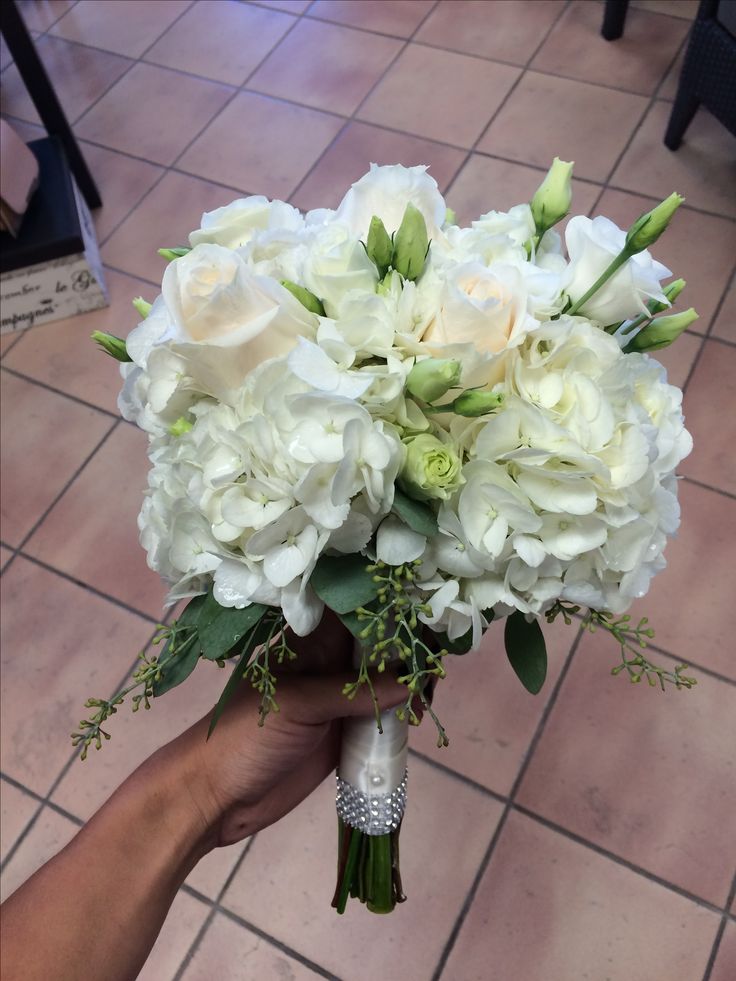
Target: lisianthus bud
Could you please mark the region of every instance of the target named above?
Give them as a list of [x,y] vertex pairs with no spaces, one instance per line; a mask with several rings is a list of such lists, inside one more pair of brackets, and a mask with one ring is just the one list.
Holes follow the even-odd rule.
[[406,455],[400,476],[401,482],[411,496],[421,500],[436,499],[445,500],[460,487],[463,481],[459,456],[452,446],[443,443],[431,434],[420,434],[406,443]]
[[446,226],[451,226],[456,224],[456,212],[452,208],[448,207],[446,208],[444,224]]
[[286,289],[310,312],[320,316],[325,316],[324,306],[317,296],[307,289],[288,280],[281,280],[281,285]]
[[138,296],[132,302],[133,306],[142,318],[145,319],[149,314],[152,308],[152,304],[146,301],[142,297]]
[[426,402],[430,403],[443,396],[451,388],[458,384],[461,374],[461,365],[457,360],[428,358],[415,364],[408,374],[406,385],[407,390],[414,396]]
[[385,276],[391,264],[393,253],[393,243],[381,219],[374,215],[370,223],[366,246],[368,256],[377,268],[380,280]]
[[170,248],[161,248],[158,250],[158,254],[167,260],[172,261],[183,256],[188,254],[192,249],[188,247],[174,247]]
[[462,393],[455,400],[453,404],[453,410],[455,414],[467,417],[478,417],[497,409],[504,401],[504,394],[490,391],[469,390]]
[[91,336],[94,341],[108,354],[120,362],[131,362],[132,360],[127,351],[126,342],[122,339],[108,333],[98,331],[94,331]]
[[425,220],[422,214],[413,204],[408,203],[402,221],[395,235],[392,265],[404,278],[412,281],[418,279],[423,270],[429,245]]
[[542,235],[567,215],[570,207],[572,194],[571,185],[571,179],[574,162],[566,162],[555,157],[551,166],[543,182],[534,195],[530,205],[538,237]]
[[641,352],[648,352],[658,350],[669,346],[686,329],[697,319],[698,315],[692,307],[680,313],[658,318],[638,333],[624,349],[626,353],[634,351]]
[[674,213],[685,199],[679,193],[674,192],[652,210],[640,216],[629,229],[626,236],[626,243],[629,253],[634,254],[644,251],[656,241],[668,225]]

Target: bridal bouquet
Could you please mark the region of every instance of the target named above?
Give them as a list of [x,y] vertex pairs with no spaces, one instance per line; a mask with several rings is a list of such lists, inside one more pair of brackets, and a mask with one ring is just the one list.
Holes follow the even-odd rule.
[[73,737],[84,751],[108,737],[102,726],[132,689],[135,709],[184,681],[200,659],[235,664],[210,723],[213,728],[234,689],[247,680],[261,695],[261,722],[277,704],[278,665],[293,656],[289,636],[311,634],[328,606],[354,636],[356,678],[344,695],[372,685],[370,670],[397,666],[407,699],[397,710],[346,723],[336,792],[340,829],[338,886],[333,904],[341,913],[350,895],[385,913],[402,899],[397,836],[406,800],[407,730],[424,709],[436,722],[440,747],[449,740],[430,703],[428,682],[445,675],[446,656],[476,649],[493,621],[503,620],[506,654],[522,685],[535,694],[545,681],[546,653],[540,621],[573,620],[610,632],[620,651],[613,673],[661,686],[691,687],[695,679],[653,664],[644,653],[652,630],[624,613],[665,564],[662,550],[680,523],[675,468],[692,448],[681,410],[682,395],[650,353],[671,343],[697,316],[692,310],[661,316],[685,286],[648,253],[682,200],[675,193],[624,231],[604,217],[570,219],[563,242],[553,227],[569,212],[572,165],[556,160],[531,203],[487,213],[459,228],[425,167],[375,167],[349,189],[337,210],[298,211],[284,202],[251,196],[204,215],[187,248],[161,249],[170,262],[155,302],[135,301],[142,321],[125,340],[97,333],[98,342],[122,363],[121,413],[149,433],[151,470],[138,524],[149,565],[170,584],[170,603],[190,600],[178,619],[161,629],[162,654],[143,658],[130,686],[109,700],[89,699],[96,710]]

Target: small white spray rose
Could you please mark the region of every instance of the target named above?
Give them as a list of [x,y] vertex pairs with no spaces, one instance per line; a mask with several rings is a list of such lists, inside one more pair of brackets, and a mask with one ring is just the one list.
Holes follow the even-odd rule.
[[380,217],[389,236],[397,231],[402,221],[408,203],[413,204],[421,213],[424,218],[429,239],[435,241],[442,238],[441,230],[446,214],[446,205],[435,180],[427,174],[426,166],[404,167],[399,165],[383,166],[371,164],[371,170],[352,186],[343,199],[336,212],[337,219],[347,225],[352,234],[366,241],[373,216]]

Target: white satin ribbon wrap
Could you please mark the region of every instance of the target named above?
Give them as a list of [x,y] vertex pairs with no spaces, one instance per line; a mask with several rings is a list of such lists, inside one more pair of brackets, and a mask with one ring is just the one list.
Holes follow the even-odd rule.
[[[384,834],[398,826],[403,815],[406,796],[406,778],[408,751],[408,719],[398,720],[394,708],[381,713],[381,726],[384,732],[379,732],[375,717],[345,719],[343,723],[341,753],[337,779],[337,807],[340,817],[348,824],[372,835]],[[356,659],[360,658],[360,651],[356,644]]]

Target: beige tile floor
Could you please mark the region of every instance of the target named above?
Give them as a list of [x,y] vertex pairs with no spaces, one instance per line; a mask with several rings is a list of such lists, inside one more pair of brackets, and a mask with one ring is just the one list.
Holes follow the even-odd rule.
[[[222,682],[206,670],[145,716],[117,715],[114,741],[82,766],[66,740],[87,694],[112,692],[151,637],[164,594],[137,544],[135,519],[147,470],[142,435],[116,418],[116,370],[87,341],[94,327],[123,334],[133,325],[132,296],[154,297],[163,267],[155,248],[183,243],[201,213],[246,192],[283,196],[303,208],[333,204],[371,162],[428,163],[461,220],[529,198],[553,154],[577,159],[576,210],[609,215],[623,226],[673,188],[689,198],[656,253],[686,279],[702,319],[661,359],[685,393],[685,410],[697,447],[682,468],[683,530],[668,552],[670,564],[640,607],[652,617],[661,654],[694,663],[701,683],[691,694],[633,689],[607,672],[615,654],[600,638],[550,631],[550,681],[538,699],[524,693],[511,675],[493,633],[480,653],[456,661],[436,699],[453,741],[443,754],[423,729],[413,739],[412,791],[402,850],[410,900],[388,920],[352,908],[342,921],[329,908],[335,847],[330,783],[271,830],[206,858],[183,887],[141,977],[149,981],[321,977],[359,981],[380,976],[418,981],[727,981],[736,976],[734,789],[736,672],[731,614],[736,526],[735,416],[736,340],[736,140],[701,110],[676,155],[661,145],[694,4],[692,0],[636,0],[622,40],[608,45],[598,35],[603,6],[593,0],[266,0],[24,0],[21,7],[103,192],[104,206],[95,216],[111,294],[111,308],[2,339],[3,458],[1,566],[3,627],[2,796],[2,891],[5,896],[64,844],[120,780],[152,750],[207,710]],[[0,107],[26,139],[41,135],[38,118],[3,47]]]

